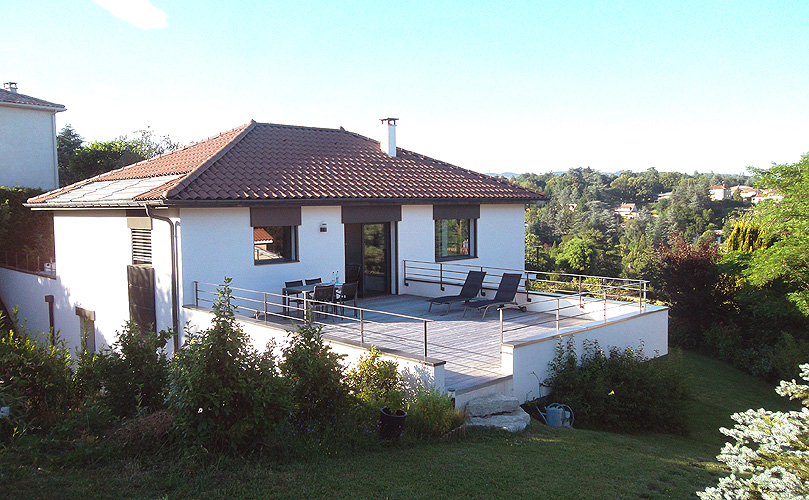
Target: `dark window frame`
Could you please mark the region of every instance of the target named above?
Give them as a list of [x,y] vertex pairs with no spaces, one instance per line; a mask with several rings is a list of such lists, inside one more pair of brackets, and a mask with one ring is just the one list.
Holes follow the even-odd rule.
[[[292,263],[299,262],[299,233],[297,225],[282,225],[277,226],[255,226],[251,228],[254,232],[253,245],[253,260],[255,266],[274,264]],[[268,228],[283,228],[284,232],[289,231],[288,235],[285,235],[289,241],[289,256],[278,258],[256,259],[257,255],[257,248],[259,244],[255,238],[255,229],[263,229],[269,233]]]
[[[457,219],[435,219],[434,230],[434,239],[435,261],[438,262],[475,259],[478,258],[477,243],[477,218],[459,218]],[[468,221],[469,233],[468,254],[439,255],[440,244],[439,239],[440,234],[439,225],[449,221],[460,221]]]

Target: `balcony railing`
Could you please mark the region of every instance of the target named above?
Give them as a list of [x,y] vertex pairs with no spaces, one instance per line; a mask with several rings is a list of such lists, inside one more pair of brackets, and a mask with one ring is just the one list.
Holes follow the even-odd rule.
[[[500,309],[500,333],[502,342],[506,333],[539,326],[552,325],[558,334],[561,328],[560,323],[567,319],[602,319],[605,323],[610,317],[628,313],[644,313],[647,307],[648,281],[633,279],[563,273],[557,273],[478,266],[454,263],[441,263],[405,260],[403,266],[405,287],[412,282],[435,284],[443,291],[449,286],[461,287],[470,270],[486,271],[482,294],[492,293],[497,289],[503,273],[521,273],[523,277],[518,295],[525,298],[523,305],[529,305],[529,311],[519,316],[518,320],[505,318],[504,312],[513,306],[507,306]],[[529,321],[531,315],[536,316]]]
[[[318,325],[327,326],[331,329],[339,328],[345,336],[356,339],[364,346],[371,346],[366,342],[369,337],[384,338],[390,343],[402,346],[402,350],[428,358],[428,325],[433,321],[428,319],[330,302],[316,301],[306,296],[285,295],[234,287],[230,287],[232,291],[231,304],[237,307],[238,314],[268,324],[275,322],[277,326],[289,326],[291,321],[299,321],[306,320]],[[216,300],[217,290],[223,285],[194,281],[194,303],[196,307],[210,308]],[[384,328],[385,324],[395,322],[400,326],[395,334],[390,333],[390,328]]]
[[47,277],[52,278],[56,278],[56,265],[53,257],[45,257],[31,253],[0,251],[0,267],[3,267]]

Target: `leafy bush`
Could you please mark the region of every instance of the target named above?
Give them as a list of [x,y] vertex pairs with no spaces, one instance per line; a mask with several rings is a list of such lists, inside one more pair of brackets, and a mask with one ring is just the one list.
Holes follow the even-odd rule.
[[230,279],[226,278],[224,286],[217,291],[217,298],[212,307],[214,314],[213,324],[210,329],[196,333],[189,332],[182,348],[175,354],[170,370],[167,402],[174,419],[175,428],[186,442],[219,449],[227,448],[238,449],[265,439],[289,415],[289,396],[283,380],[278,376],[271,348],[261,354],[249,345],[247,336],[235,319],[235,307],[231,305]]
[[152,411],[163,407],[169,366],[167,358],[163,349],[172,334],[169,330],[156,333],[142,331],[138,324],[130,321],[126,323],[122,332],[117,333],[117,339],[111,348],[104,349],[95,354],[83,353],[79,356],[79,366],[77,370],[77,382],[86,393],[103,393],[102,401],[109,406],[116,417],[130,417],[143,410]]
[[294,423],[303,426],[316,426],[328,423],[343,414],[348,406],[349,400],[348,386],[343,379],[343,367],[340,361],[343,356],[336,353],[322,340],[321,328],[307,322],[289,334],[290,341],[282,350],[284,359],[278,364],[283,377],[291,389],[293,408],[292,418]]
[[408,414],[406,427],[407,432],[418,438],[435,438],[440,437],[464,423],[465,416],[462,411],[454,408],[449,395],[431,387],[421,387],[409,399],[407,409]]
[[560,403],[569,405],[575,413],[577,425],[585,428],[625,432],[645,431],[684,432],[686,424],[686,403],[688,398],[678,354],[672,352],[664,358],[649,360],[643,353],[642,346],[638,349],[627,348],[623,350],[613,347],[606,354],[596,341],[583,341],[584,348],[581,357],[576,355],[574,339],[569,339],[566,346],[560,341],[556,348],[556,354],[550,365],[550,377],[545,383],[552,391],[541,404]]
[[[807,462],[809,427],[809,385],[798,385],[793,378],[792,382],[782,381],[776,392],[783,396],[800,400],[805,407],[801,411],[773,412],[762,409],[737,413],[731,416],[737,422],[732,429],[720,428],[722,433],[736,441],[726,444],[717,458],[731,469],[731,474],[719,480],[718,485],[697,493],[701,499],[751,498],[788,499],[809,497],[809,468]],[[809,364],[802,364],[801,377],[809,383]]]
[[346,381],[352,394],[360,400],[378,408],[387,407],[393,410],[403,408],[404,398],[404,392],[401,386],[401,377],[398,371],[398,366],[395,361],[380,360],[380,351],[372,346],[366,356],[361,357],[358,363],[346,376]]
[[[10,438],[36,428],[46,428],[57,422],[64,414],[73,400],[71,360],[68,350],[61,341],[53,345],[45,342],[38,342],[36,337],[11,331],[0,332],[0,406],[10,406],[11,418],[0,419],[0,437]],[[46,335],[40,335],[40,340],[44,340]]]

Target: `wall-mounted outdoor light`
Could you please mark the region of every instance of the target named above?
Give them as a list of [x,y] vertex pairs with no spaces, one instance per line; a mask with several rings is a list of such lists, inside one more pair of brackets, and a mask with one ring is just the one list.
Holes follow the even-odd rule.
[[320,232],[324,233],[327,232],[327,225],[324,221],[320,226]]

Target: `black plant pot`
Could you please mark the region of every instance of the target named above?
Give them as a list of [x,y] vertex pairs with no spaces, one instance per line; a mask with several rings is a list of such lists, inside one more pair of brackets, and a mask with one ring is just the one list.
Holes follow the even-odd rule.
[[402,432],[407,414],[402,410],[398,410],[394,413],[387,407],[383,407],[380,412],[380,439],[394,441],[398,440]]

